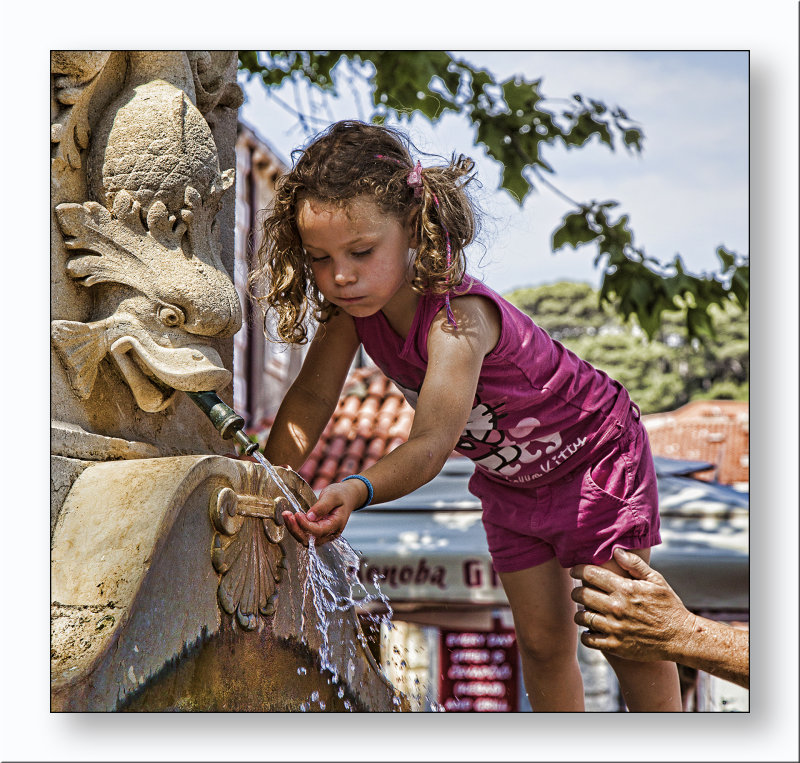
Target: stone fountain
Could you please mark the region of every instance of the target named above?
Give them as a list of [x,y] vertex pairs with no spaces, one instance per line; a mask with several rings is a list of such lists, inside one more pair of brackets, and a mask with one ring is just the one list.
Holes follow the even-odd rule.
[[[51,55],[52,224],[51,279],[51,417],[51,708],[55,711],[173,710],[294,711],[316,696],[309,709],[395,710],[406,705],[378,669],[353,609],[340,611],[321,631],[315,611],[303,594],[308,554],[281,526],[282,492],[261,465],[233,458],[231,448],[183,392],[213,391],[231,403],[233,336],[241,327],[242,311],[232,280],[234,201],[234,147],[241,92],[237,84],[235,52],[54,51]],[[299,502],[313,502],[314,494],[297,474],[277,470]]]

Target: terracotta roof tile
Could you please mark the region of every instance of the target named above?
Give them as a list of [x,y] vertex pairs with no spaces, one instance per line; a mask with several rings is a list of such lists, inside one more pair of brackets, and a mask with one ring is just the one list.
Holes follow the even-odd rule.
[[373,463],[382,457],[386,449],[386,442],[385,437],[377,436],[372,438],[368,446],[365,459],[372,459]]
[[359,472],[362,467],[363,456],[366,449],[366,440],[363,436],[357,435],[352,441],[340,463],[338,470],[335,476],[335,480],[339,481],[352,474]]
[[351,474],[363,471],[407,439],[413,420],[413,411],[395,386],[375,367],[355,369],[349,376],[331,420],[325,428],[317,444],[299,473],[316,491]]
[[716,469],[697,474],[700,479],[710,480],[715,479],[724,484],[747,483],[749,479],[749,405],[746,401],[694,401],[672,412],[647,415],[641,417],[647,429],[654,454],[671,458],[704,461],[714,464]]

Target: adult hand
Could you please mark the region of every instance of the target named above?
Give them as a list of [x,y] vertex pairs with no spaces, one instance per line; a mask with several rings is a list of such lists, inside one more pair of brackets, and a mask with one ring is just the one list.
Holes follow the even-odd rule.
[[574,622],[590,628],[580,636],[585,645],[624,658],[646,661],[661,660],[675,660],[675,655],[683,652],[694,630],[696,617],[688,611],[664,578],[637,555],[622,549],[614,549],[614,559],[632,578],[626,578],[608,569],[594,565],[578,565],[570,571],[572,577],[583,581],[584,585],[573,589],[571,598],[586,608],[576,613]]
[[350,515],[365,499],[357,485],[352,485],[357,480],[352,480],[345,483],[336,483],[328,486],[321,491],[317,502],[312,505],[307,513],[284,511],[282,515],[285,525],[291,534],[303,545],[308,546],[310,536],[315,537],[315,545],[319,546],[334,540],[343,532]]

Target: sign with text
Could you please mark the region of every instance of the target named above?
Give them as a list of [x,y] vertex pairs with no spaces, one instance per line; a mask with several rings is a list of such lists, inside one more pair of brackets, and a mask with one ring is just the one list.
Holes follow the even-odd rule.
[[493,631],[454,631],[442,629],[440,633],[440,663],[439,702],[447,712],[513,712],[518,710],[518,653],[514,628],[505,628],[495,619]]
[[375,579],[391,600],[407,600],[444,601],[466,600],[472,603],[508,603],[498,576],[494,570],[487,552],[486,558],[469,556],[452,558],[436,555],[421,556],[415,559],[409,559],[402,555],[391,557],[373,555],[363,556],[357,573],[359,581],[372,593]]

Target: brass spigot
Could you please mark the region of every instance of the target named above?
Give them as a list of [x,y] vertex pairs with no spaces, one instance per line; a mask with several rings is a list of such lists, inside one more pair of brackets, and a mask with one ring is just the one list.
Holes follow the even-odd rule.
[[185,392],[206,415],[220,434],[223,439],[233,439],[242,447],[244,455],[249,455],[258,449],[258,443],[250,440],[246,435],[243,430],[245,424],[244,419],[220,399],[214,391],[205,391],[201,392]]

